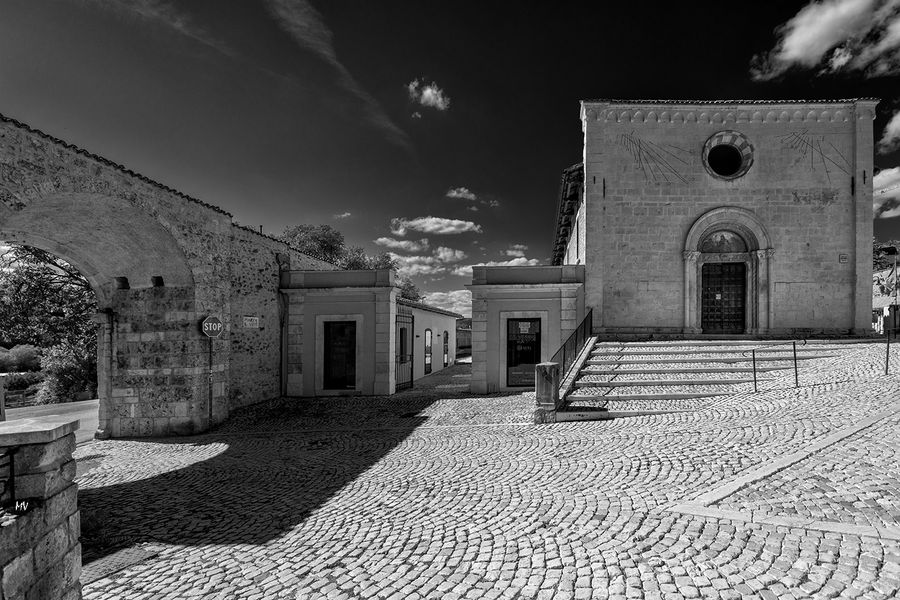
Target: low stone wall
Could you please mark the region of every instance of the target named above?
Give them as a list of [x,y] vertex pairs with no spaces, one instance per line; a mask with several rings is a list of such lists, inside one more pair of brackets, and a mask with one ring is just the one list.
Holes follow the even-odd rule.
[[62,421],[38,424],[30,419],[19,419],[0,424],[0,453],[12,451],[12,465],[14,469],[14,502],[9,481],[10,464],[5,460],[0,472],[7,483],[2,495],[3,506],[10,506],[0,517],[0,586],[3,600],[77,600],[81,598],[80,575],[81,571],[80,520],[77,505],[77,486],[73,481],[77,470],[72,455],[76,445],[74,433],[79,421]]

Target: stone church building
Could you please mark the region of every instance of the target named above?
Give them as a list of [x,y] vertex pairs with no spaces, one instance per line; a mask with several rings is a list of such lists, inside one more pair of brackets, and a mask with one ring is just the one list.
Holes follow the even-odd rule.
[[871,327],[873,126],[876,98],[827,101],[646,101],[600,100],[582,102],[583,160],[563,172],[552,260],[555,267],[477,268],[470,289],[473,294],[473,389],[483,391],[516,387],[513,361],[547,360],[590,310],[593,333],[603,336],[713,336],[800,337],[817,334],[864,335]]

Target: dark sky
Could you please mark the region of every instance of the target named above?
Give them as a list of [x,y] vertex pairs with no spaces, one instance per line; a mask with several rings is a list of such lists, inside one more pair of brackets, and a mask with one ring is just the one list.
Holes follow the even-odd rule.
[[[329,0],[192,1],[134,0],[0,0],[0,111],[233,213],[237,221],[276,234],[293,223],[330,223],[371,253],[384,250],[374,239],[428,240],[428,250],[397,251],[421,288],[431,293],[458,290],[471,280],[460,267],[486,261],[548,261],[560,171],[582,158],[578,100],[592,98],[814,98],[881,97],[875,139],[900,107],[900,79],[889,55],[879,76],[875,63],[827,74],[798,58],[784,73],[767,80],[753,79],[750,61],[775,49],[784,33],[775,30],[808,8],[806,2],[773,2],[735,14],[723,2],[663,3],[465,2]],[[900,217],[876,220],[877,237],[900,237]],[[900,151],[875,156],[882,169],[899,167]],[[461,308],[463,295],[436,294],[433,302]],[[391,231],[391,219],[407,220],[405,237]],[[800,18],[797,23],[826,39],[830,33]],[[847,43],[845,47],[861,56],[867,48]],[[415,102],[408,85],[418,80]]]

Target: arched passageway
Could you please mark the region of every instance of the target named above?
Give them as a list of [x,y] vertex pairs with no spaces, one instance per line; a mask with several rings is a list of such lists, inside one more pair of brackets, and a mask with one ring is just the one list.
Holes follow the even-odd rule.
[[[283,243],[234,224],[231,215],[99,157],[0,115],[0,240],[47,250],[72,264],[88,279],[97,297],[99,427],[101,436],[124,437],[196,433],[226,418],[230,409],[281,395],[284,384],[284,318],[278,290],[281,272],[289,268],[332,269],[336,267],[294,251]],[[198,330],[200,321],[209,314],[219,317],[226,327],[221,337],[210,341]],[[247,315],[255,326],[240,325]]]

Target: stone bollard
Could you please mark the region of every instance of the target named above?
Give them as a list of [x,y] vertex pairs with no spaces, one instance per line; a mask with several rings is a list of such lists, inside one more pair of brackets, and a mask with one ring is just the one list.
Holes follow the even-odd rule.
[[559,394],[560,372],[559,364],[550,362],[535,365],[535,382],[536,404],[534,415],[534,423],[538,424],[545,423],[552,423],[556,421],[556,412],[559,402]]
[[76,445],[74,433],[78,427],[78,421],[38,422],[32,419],[18,419],[0,424],[0,451],[6,453],[13,449],[11,465],[7,457],[0,471],[7,478],[11,467],[15,474],[11,487],[8,480],[2,496],[4,512],[0,529],[0,585],[3,599],[81,600],[80,576],[81,572],[80,520],[77,505],[77,485],[73,482],[76,470],[72,454]]

